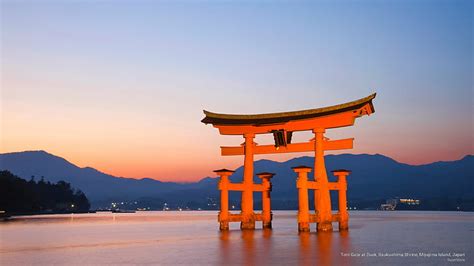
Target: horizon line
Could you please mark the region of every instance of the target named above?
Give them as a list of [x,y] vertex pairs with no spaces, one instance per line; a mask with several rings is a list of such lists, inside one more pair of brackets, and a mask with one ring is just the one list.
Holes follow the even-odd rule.
[[[149,179],[165,183],[173,183],[186,184],[197,183],[207,178],[217,178],[217,176],[213,177],[209,176],[202,177],[193,181],[164,181],[156,178],[148,177],[134,177],[116,176],[97,169],[93,167],[89,166],[80,167],[74,163],[63,157],[50,153],[45,150],[22,150],[24,151],[4,152],[0,152],[0,155],[16,154],[25,153],[42,152],[55,157],[62,159],[71,164],[81,169],[92,169],[101,173],[107,175],[117,178],[128,179],[142,180]],[[400,162],[386,155],[378,153],[371,154],[367,153],[343,153],[339,154],[327,154],[323,156],[330,156],[353,155],[383,156],[390,159],[397,163],[406,165],[411,166],[423,166],[438,163],[453,162],[462,160],[469,156],[474,156],[474,154],[466,154],[460,158],[456,160],[440,160],[422,164],[411,164]],[[261,161],[270,161],[278,163],[285,163],[292,160],[305,157],[314,158],[314,156],[303,155],[296,157],[283,161],[276,161],[268,159],[260,159],[253,162],[255,163]],[[241,165],[234,170],[244,167]],[[7,168],[3,170],[8,170]]]

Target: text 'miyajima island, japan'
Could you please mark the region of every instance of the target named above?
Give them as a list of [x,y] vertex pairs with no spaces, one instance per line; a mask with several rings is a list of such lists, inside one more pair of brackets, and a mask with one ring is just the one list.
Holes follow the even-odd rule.
[[474,265],[474,2],[469,0],[245,1],[173,1],[1,0],[0,5],[0,266],[47,265],[263,265],[314,265],[323,266],[356,265]]

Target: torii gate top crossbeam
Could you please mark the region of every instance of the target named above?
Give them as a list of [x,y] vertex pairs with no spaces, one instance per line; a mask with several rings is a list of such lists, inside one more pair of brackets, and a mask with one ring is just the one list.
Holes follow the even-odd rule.
[[248,133],[261,134],[269,133],[273,130],[298,131],[311,130],[317,127],[327,129],[354,125],[355,118],[365,115],[369,115],[375,111],[372,102],[376,95],[375,93],[364,98],[350,102],[332,106],[320,108],[305,110],[289,112],[244,115],[240,114],[224,114],[214,113],[204,110],[205,118],[200,121],[206,124],[210,124],[219,129],[220,133],[224,135],[239,135]]

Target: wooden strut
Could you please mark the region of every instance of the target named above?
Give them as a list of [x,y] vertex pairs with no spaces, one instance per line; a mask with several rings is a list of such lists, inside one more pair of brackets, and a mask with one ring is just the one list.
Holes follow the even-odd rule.
[[[299,208],[298,211],[298,232],[310,232],[310,223],[315,223],[319,224],[321,222],[321,218],[318,213],[312,214],[309,213],[309,202],[308,198],[309,190],[320,190],[323,186],[319,181],[308,181],[308,173],[311,172],[312,168],[307,166],[299,166],[291,168],[297,173],[297,183]],[[339,222],[339,231],[348,230],[348,223],[349,217],[347,209],[347,197],[346,199],[347,183],[346,178],[350,171],[342,169],[332,171],[334,175],[339,178],[337,182],[328,182],[327,187],[331,190],[338,191],[339,208],[337,214],[331,214],[330,222]]]
[[[218,221],[220,224],[220,231],[229,230],[229,222],[244,222],[247,218],[243,212],[239,214],[234,214],[230,213],[228,204],[229,200],[228,195],[228,191],[248,191],[246,185],[243,183],[230,183],[229,177],[235,171],[224,169],[214,171],[220,176],[218,188],[221,192],[221,200],[220,211],[218,217]],[[262,213],[251,213],[251,222],[262,221],[262,228],[272,228],[272,223],[271,200],[270,194],[271,190],[271,184],[270,179],[275,175],[272,173],[263,172],[256,175],[262,180],[262,184],[252,184],[252,192],[262,192]]]

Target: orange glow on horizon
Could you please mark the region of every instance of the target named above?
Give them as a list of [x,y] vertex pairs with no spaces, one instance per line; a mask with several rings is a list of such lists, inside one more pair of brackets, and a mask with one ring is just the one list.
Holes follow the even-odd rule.
[[[211,154],[203,155],[200,159],[188,160],[186,164],[184,161],[168,159],[157,166],[157,159],[161,157],[156,154],[129,154],[125,156],[110,156],[93,152],[86,154],[76,150],[71,151],[50,149],[46,149],[32,146],[35,148],[22,149],[18,148],[2,149],[1,153],[15,152],[31,150],[42,150],[65,159],[78,167],[91,167],[106,174],[112,175],[118,177],[135,178],[133,179],[149,178],[161,181],[170,182],[193,182],[198,181],[205,177],[217,177],[212,171],[224,167],[230,169],[236,169],[244,164],[241,157],[221,157],[218,151],[218,147],[214,147],[215,151]],[[395,154],[391,155],[383,152],[378,153],[389,157],[399,162],[414,165],[428,164],[433,162],[458,160],[469,154],[452,153],[449,157],[440,158],[435,155],[426,157],[412,156],[406,158],[400,154]],[[310,152],[276,155],[260,155],[256,156],[255,161],[262,159],[266,159],[281,162],[289,160],[296,157],[307,156],[313,156]],[[340,154],[347,153],[347,151],[330,152],[329,154]],[[354,152],[354,154],[359,154],[363,153],[374,154],[373,152]]]

